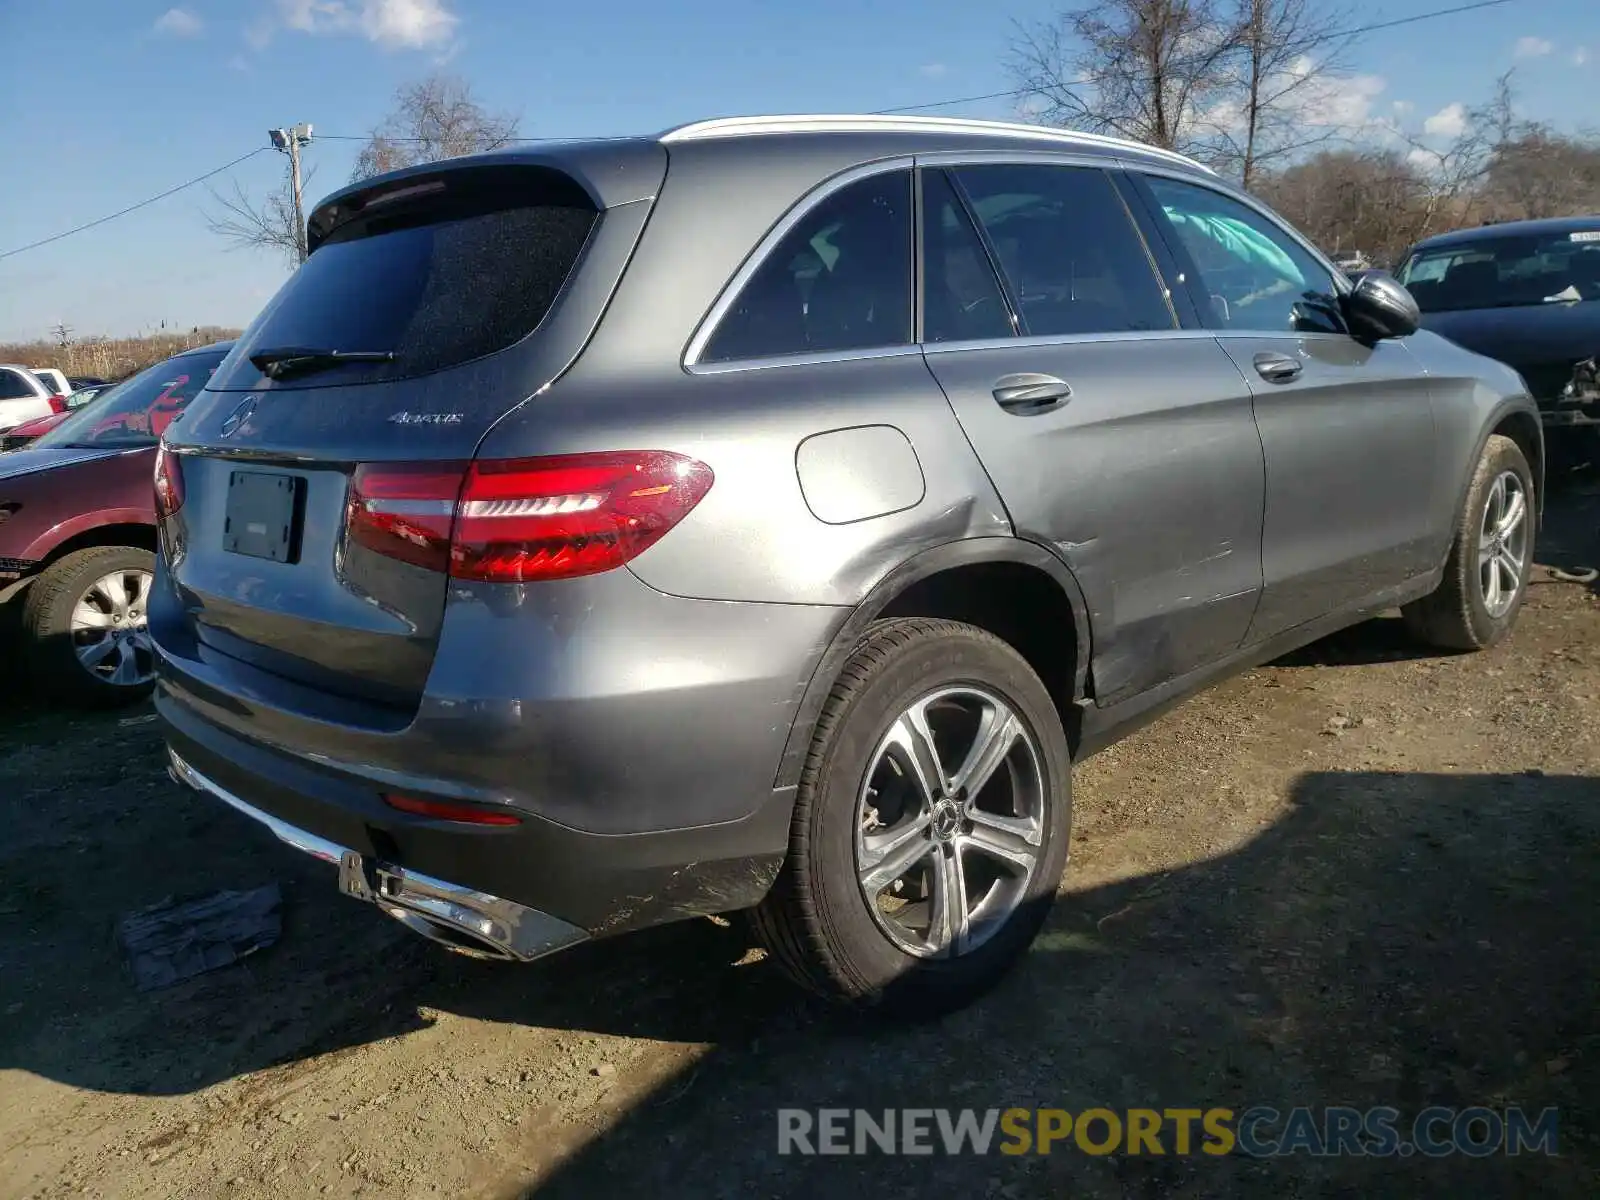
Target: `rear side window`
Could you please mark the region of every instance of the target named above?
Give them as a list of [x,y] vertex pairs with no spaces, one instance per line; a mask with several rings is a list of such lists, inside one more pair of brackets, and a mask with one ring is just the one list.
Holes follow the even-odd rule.
[[16,371],[0,371],[0,400],[11,400],[36,397],[37,393],[35,389],[30,387]]
[[595,209],[575,183],[550,171],[502,170],[451,180],[445,189],[389,204],[369,204],[323,232],[309,257],[246,336],[247,345],[215,387],[250,387],[259,379],[249,355],[284,348],[394,353],[393,363],[347,365],[294,382],[299,387],[413,377],[466,362],[510,347],[537,328],[558,298],[598,217]]
[[913,231],[910,171],[894,171],[849,184],[821,200],[796,223],[749,278],[707,342],[699,361],[716,362],[905,345],[912,341],[912,245]]
[[987,251],[964,207],[943,172],[930,170],[923,175],[924,341],[931,343],[1011,337],[1016,332]]
[[1097,169],[1040,165],[996,165],[959,168],[955,173],[997,253],[1017,303],[1025,334],[1038,336],[1160,330],[1173,329],[1177,322],[1144,242],[1108,175]]

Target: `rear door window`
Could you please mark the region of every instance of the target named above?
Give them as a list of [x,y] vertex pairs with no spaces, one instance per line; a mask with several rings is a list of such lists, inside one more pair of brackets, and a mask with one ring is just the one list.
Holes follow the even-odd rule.
[[1148,250],[1113,183],[1103,171],[1091,168],[1016,164],[961,167],[954,173],[995,250],[1017,302],[1024,333],[1035,336],[1108,333],[1174,329],[1177,322]]
[[788,231],[744,285],[707,342],[698,361],[720,362],[909,345],[912,340],[912,199],[910,171],[892,171],[849,184],[819,201]]
[[556,302],[598,217],[595,208],[576,183],[554,172],[503,169],[461,173],[438,190],[422,184],[413,198],[359,208],[322,235],[309,256],[247,336],[243,352],[213,386],[222,389],[254,386],[261,377],[249,361],[251,354],[286,348],[393,353],[393,362],[347,365],[294,380],[295,387],[409,378],[474,360],[507,348],[535,330]]

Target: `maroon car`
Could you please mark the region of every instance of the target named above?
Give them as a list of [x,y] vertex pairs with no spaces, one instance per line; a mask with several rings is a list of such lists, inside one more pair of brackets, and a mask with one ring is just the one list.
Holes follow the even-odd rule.
[[153,471],[160,436],[204,385],[233,345],[230,341],[184,352],[119,385],[115,392],[73,414],[25,448],[0,454],[0,600],[20,599],[22,651],[35,684],[62,699],[88,704],[117,704],[143,697],[153,684],[153,664],[145,612],[156,548]]

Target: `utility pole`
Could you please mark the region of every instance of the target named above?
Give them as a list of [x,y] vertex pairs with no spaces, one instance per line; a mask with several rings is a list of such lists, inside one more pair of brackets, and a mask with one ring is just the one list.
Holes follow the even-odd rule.
[[272,147],[287,154],[290,160],[293,212],[298,259],[302,264],[308,256],[306,222],[303,207],[300,149],[312,141],[312,126],[308,123],[300,123],[288,129],[275,129],[268,131]]

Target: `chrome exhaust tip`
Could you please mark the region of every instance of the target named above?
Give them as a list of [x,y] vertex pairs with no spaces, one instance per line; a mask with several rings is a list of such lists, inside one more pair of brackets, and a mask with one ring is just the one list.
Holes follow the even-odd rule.
[[381,911],[418,934],[459,953],[483,959],[531,961],[589,939],[587,931],[538,910],[493,895],[375,860],[294,826],[249,804],[194,768],[169,747],[169,773],[176,782],[211,795],[268,828],[281,841],[339,868],[339,888],[345,895],[375,904]]

